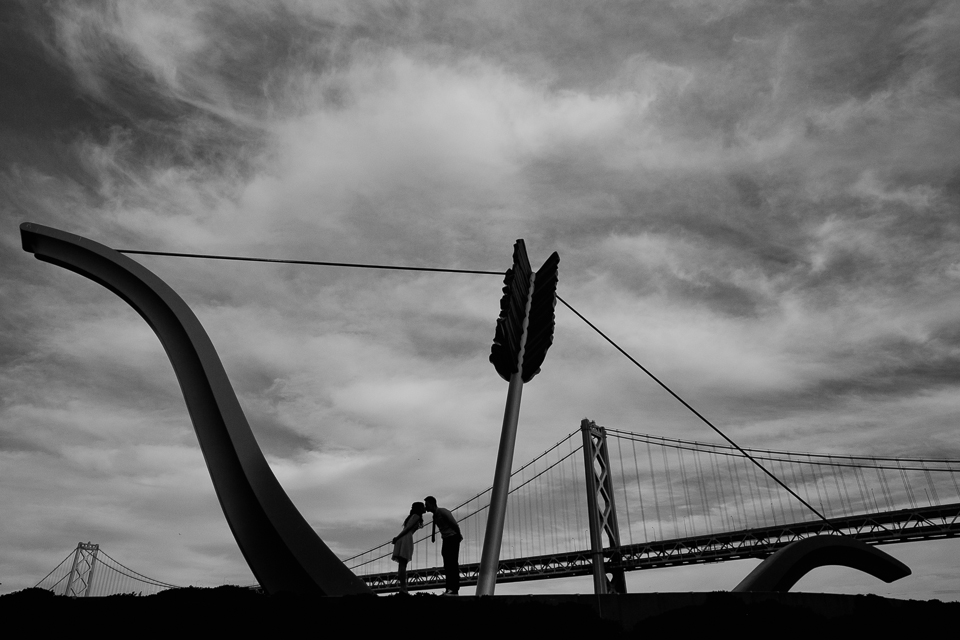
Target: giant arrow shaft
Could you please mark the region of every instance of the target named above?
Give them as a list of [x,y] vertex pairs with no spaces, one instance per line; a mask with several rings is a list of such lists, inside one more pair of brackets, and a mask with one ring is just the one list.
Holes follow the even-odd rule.
[[491,499],[482,552],[476,595],[493,595],[495,587],[505,519],[507,499],[514,454],[523,385],[521,373],[519,371],[512,376],[509,384]]

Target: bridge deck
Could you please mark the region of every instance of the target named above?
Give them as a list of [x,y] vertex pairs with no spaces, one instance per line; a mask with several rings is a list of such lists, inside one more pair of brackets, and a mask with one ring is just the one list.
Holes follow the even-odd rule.
[[[763,558],[792,542],[816,535],[843,533],[869,544],[888,544],[960,536],[960,503],[874,513],[830,519],[828,524],[822,521],[813,521],[628,545],[621,547],[622,567],[627,571],[750,558]],[[593,574],[590,550],[500,560],[496,582],[501,583],[586,575]],[[408,569],[408,590],[441,588],[445,585],[442,566],[420,569]],[[397,591],[397,572],[360,575],[376,593]],[[461,565],[461,586],[477,584],[479,564]],[[609,564],[611,555],[608,549],[604,558]]]

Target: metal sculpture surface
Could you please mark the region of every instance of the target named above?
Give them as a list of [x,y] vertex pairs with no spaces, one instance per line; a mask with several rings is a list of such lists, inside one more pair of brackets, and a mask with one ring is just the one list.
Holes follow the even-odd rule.
[[912,574],[908,566],[884,552],[861,541],[844,536],[824,535],[803,539],[786,546],[767,558],[734,588],[733,592],[787,592],[799,580],[810,571],[821,566],[838,565],[857,569],[889,583]]
[[351,572],[325,544],[297,510],[270,469],[256,441],[214,347],[198,319],[183,300],[167,284],[137,262],[105,246],[79,236],[32,223],[20,225],[23,249],[34,254],[36,258],[78,273],[106,287],[133,307],[155,331],[173,365],[223,512],[244,557],[258,581],[269,593],[288,592],[303,594],[344,595],[371,592],[364,582]]

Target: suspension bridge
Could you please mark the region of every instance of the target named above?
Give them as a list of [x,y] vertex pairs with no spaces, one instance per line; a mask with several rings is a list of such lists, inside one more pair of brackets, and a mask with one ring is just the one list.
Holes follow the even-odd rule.
[[[960,460],[817,454],[734,447],[606,429],[584,419],[582,427],[513,472],[497,583],[604,574],[614,591],[625,592],[623,573],[628,571],[767,556],[791,542],[820,534],[846,535],[870,544],[888,544],[960,536]],[[461,550],[461,584],[476,584],[490,494],[489,488],[451,509],[465,534]],[[345,563],[377,593],[398,590],[391,544],[386,543],[347,559]],[[444,579],[438,544],[430,544],[429,533],[416,537],[414,557],[407,569],[408,590],[443,587]],[[821,520],[750,461],[752,457],[826,517]]]
[[81,542],[52,570],[34,586],[62,596],[75,597],[104,596],[123,594],[150,595],[177,586],[150,578],[118,562],[96,544]]
[[[581,427],[512,473],[506,521],[497,581],[501,583],[604,574],[613,591],[625,593],[624,572],[682,565],[765,557],[791,542],[815,535],[839,534],[877,545],[960,536],[960,460],[823,454],[744,448],[650,435],[602,427],[584,419]],[[141,574],[115,560],[96,544],[82,543],[35,586],[63,595],[81,597],[133,593],[146,595],[177,586]],[[461,547],[461,581],[464,586],[476,584],[491,489],[486,489],[453,508],[465,537]],[[398,590],[397,566],[391,560],[392,544],[386,543],[344,560],[376,593],[389,593]],[[408,590],[443,588],[444,579],[438,544],[430,544],[429,521],[415,541],[413,559],[407,569]],[[757,467],[744,453],[762,464],[827,518],[819,519]]]

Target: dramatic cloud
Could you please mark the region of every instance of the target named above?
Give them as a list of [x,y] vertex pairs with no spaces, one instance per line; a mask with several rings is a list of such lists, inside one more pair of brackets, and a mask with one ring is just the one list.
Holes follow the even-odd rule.
[[[952,2],[846,2],[829,6],[774,2],[339,2],[24,2],[0,8],[3,93],[0,97],[0,477],[3,590],[33,586],[79,539],[95,541],[146,574],[171,582],[205,584],[253,581],[223,520],[174,376],[159,343],[137,314],[103,288],[23,253],[16,226],[25,220],[58,227],[118,248],[504,270],[515,238],[525,238],[534,263],[560,252],[560,294],[744,445],[822,452],[960,457],[960,257],[960,9]],[[432,492],[448,503],[469,497],[490,483],[506,388],[487,361],[502,281],[496,276],[438,275],[137,257],[185,298],[208,330],[273,470],[303,513],[335,551],[347,556],[390,538],[410,501]],[[708,441],[712,435],[566,309],[558,307],[557,338],[539,377],[526,389],[516,461],[523,462],[575,429],[584,415],[611,427]],[[941,544],[907,552],[930,571],[888,594],[953,598],[960,569]],[[702,580],[675,578],[630,577],[639,588],[702,588]],[[732,586],[750,567],[731,566],[718,572],[716,589]],[[870,590],[873,583],[841,580],[838,591]]]

